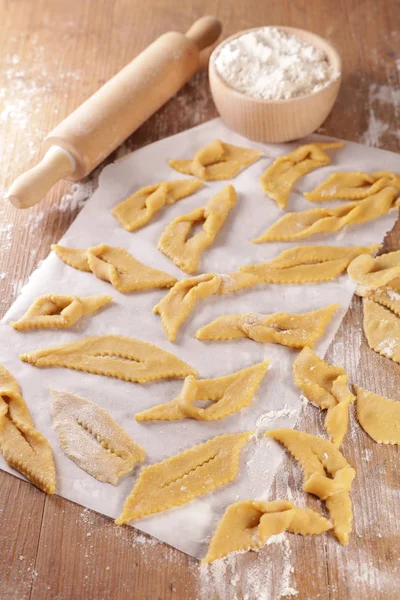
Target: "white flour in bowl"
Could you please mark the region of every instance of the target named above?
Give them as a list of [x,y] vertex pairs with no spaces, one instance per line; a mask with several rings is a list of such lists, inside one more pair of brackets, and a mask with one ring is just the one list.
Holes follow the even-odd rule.
[[288,34],[274,27],[264,27],[239,36],[223,44],[213,62],[221,78],[233,88],[249,96],[267,100],[282,100],[294,98],[318,91],[323,88],[339,76],[330,63],[326,54],[323,50],[304,42],[297,36]]

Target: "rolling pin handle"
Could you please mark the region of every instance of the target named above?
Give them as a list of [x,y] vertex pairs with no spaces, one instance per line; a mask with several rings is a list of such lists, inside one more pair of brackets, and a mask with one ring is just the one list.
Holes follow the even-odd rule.
[[185,35],[195,43],[200,51],[214,44],[220,36],[222,30],[222,26],[220,20],[211,16],[204,16],[196,21],[190,28]]

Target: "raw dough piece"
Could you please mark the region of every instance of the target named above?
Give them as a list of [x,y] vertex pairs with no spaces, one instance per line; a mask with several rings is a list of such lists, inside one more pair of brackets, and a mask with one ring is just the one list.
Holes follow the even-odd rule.
[[363,297],[367,297],[377,303],[387,308],[400,318],[400,278],[392,281],[385,287],[374,289],[365,288],[362,286],[357,286],[356,290],[356,294]]
[[299,246],[282,251],[278,257],[267,262],[239,267],[240,271],[250,273],[258,277],[265,283],[279,283],[294,284],[313,282],[330,281],[344,272],[350,263],[357,255],[368,253],[372,254],[380,246],[374,245],[370,247],[303,246]]
[[[191,274],[196,272],[202,252],[213,243],[217,234],[222,227],[230,211],[236,203],[236,191],[232,185],[227,185],[221,191],[211,198],[208,204],[189,213],[176,218],[167,227],[161,235],[157,248],[168,257],[185,272]],[[202,223],[202,231],[190,237],[191,230],[196,223]]]
[[120,477],[132,471],[135,466],[144,460],[145,451],[129,437],[129,436],[107,412],[92,402],[66,391],[50,389],[52,415],[55,428],[58,434],[60,445],[66,455],[82,469],[99,481],[117,485]]
[[75,341],[27,353],[21,354],[20,359],[38,367],[64,367],[95,374],[108,376],[138,383],[145,383],[166,378],[181,378],[190,375],[197,375],[197,371],[174,355],[156,346],[138,339],[114,335],[88,337]]
[[331,442],[339,447],[347,431],[349,418],[348,413],[349,405],[354,402],[355,398],[348,388],[348,377],[345,371],[341,367],[329,365],[318,357],[310,348],[306,347],[299,353],[293,364],[294,383],[302,392],[305,397],[312,403],[323,410],[327,410],[325,425]]
[[[268,369],[270,361],[267,360],[228,375],[212,379],[195,379],[192,375],[186,378],[179,396],[168,403],[158,405],[135,415],[136,421],[151,420],[165,420],[170,421],[188,418],[210,421],[221,419],[238,411],[250,405]],[[195,401],[207,401],[212,403],[204,409],[195,405]]]
[[287,313],[264,314],[250,313],[227,315],[220,317],[197,331],[195,337],[201,340],[230,340],[242,338],[248,338],[261,343],[275,343],[294,348],[302,348],[306,345],[312,347],[318,338],[322,336],[326,327],[332,318],[339,305],[329,305],[329,306],[306,313],[295,314]]
[[162,271],[150,267],[138,261],[123,248],[114,248],[104,244],[90,248],[86,250],[69,248],[54,244],[50,247],[66,264],[74,268],[92,273],[101,280],[108,281],[121,293],[126,293],[137,290],[171,287],[176,282],[175,278]]
[[79,297],[71,295],[67,296],[54,294],[47,294],[36,299],[25,314],[17,321],[10,323],[17,330],[27,330],[43,328],[64,328],[72,326],[82,317],[92,314],[113,300],[112,296],[99,296]]
[[251,240],[255,243],[278,241],[292,241],[309,237],[315,234],[335,232],[349,225],[359,224],[373,220],[387,213],[390,209],[398,206],[398,192],[392,187],[387,187],[376,194],[359,201],[351,202],[332,208],[317,208],[306,211],[288,213],[281,218],[259,237]]
[[363,429],[378,443],[400,445],[400,403],[373,393],[354,385],[357,399],[357,414],[358,420]]
[[178,331],[180,327],[192,312],[199,301],[215,294],[220,295],[251,287],[260,283],[259,278],[247,273],[235,272],[222,275],[212,273],[204,274],[178,281],[172,288],[153,309],[153,313],[160,315],[163,327],[166,333],[168,338],[171,342],[175,341]]
[[0,451],[8,464],[23,475],[36,486],[48,494],[54,494],[56,483],[55,469],[51,447],[47,439],[35,429],[29,410],[21,394],[20,388],[13,376],[0,364]]
[[332,142],[328,143],[313,143],[300,146],[292,152],[287,155],[278,157],[266,170],[259,180],[265,193],[265,194],[275,200],[280,208],[285,208],[288,203],[290,193],[295,182],[301,177],[320,167],[330,164],[330,158],[324,149],[335,149],[343,146],[345,142]]
[[141,188],[128,198],[114,207],[111,212],[114,216],[126,230],[131,232],[140,228],[149,222],[153,215],[165,206],[171,205],[180,200],[192,194],[202,186],[203,182],[193,179],[187,180],[176,180],[159,183]]
[[258,160],[262,153],[258,150],[247,149],[222,142],[217,139],[208,145],[200,149],[195,155],[194,159],[188,160],[169,160],[168,163],[173,169],[182,173],[195,176],[205,181],[210,181],[232,179],[243,169],[249,166]]
[[327,179],[311,192],[305,192],[304,195],[309,201],[318,203],[336,199],[343,200],[361,200],[378,192],[388,186],[394,187],[400,192],[400,177],[389,171],[379,171],[369,174],[361,172],[336,172],[329,176]]
[[364,316],[363,324],[366,337],[370,348],[381,355],[389,358],[400,364],[400,320],[394,313],[368,298],[364,298],[363,302]]
[[383,287],[389,284],[395,279],[400,277],[400,251],[395,251],[373,258],[366,254],[359,256],[352,261],[348,268],[348,273],[351,279],[357,283],[370,289],[375,289]]
[[194,446],[176,455],[142,469],[133,489],[125,502],[122,513],[115,523],[119,525],[153,514],[183,505],[232,481],[236,478],[239,467],[239,455],[242,448],[250,438],[253,432],[244,432],[220,435],[202,444]]
[[342,545],[347,545],[352,526],[352,506],[349,492],[356,472],[349,464],[335,445],[320,437],[291,429],[275,429],[264,434],[278,441],[284,445],[290,453],[300,464],[303,470],[304,478],[303,490],[317,496],[324,501],[333,521],[335,534]]
[[202,563],[209,563],[222,558],[233,552],[242,552],[263,547],[270,537],[286,531],[303,535],[312,534],[320,534],[332,528],[331,523],[326,519],[311,509],[300,508],[288,501],[281,500],[266,502],[248,500],[237,502],[228,506],[212,537],[207,554]]

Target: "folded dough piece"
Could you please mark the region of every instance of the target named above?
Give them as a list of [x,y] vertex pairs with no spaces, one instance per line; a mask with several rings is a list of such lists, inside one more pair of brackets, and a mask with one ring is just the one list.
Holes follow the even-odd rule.
[[397,278],[400,278],[400,251],[394,251],[374,258],[367,254],[356,257],[350,264],[348,268],[348,273],[351,279],[357,283],[371,290],[383,287],[389,284]]
[[54,494],[56,485],[56,478],[55,467],[51,447],[47,439],[35,429],[29,410],[21,394],[20,388],[16,379],[0,364],[0,451],[8,464],[14,469],[18,471],[36,486],[48,494]]
[[230,179],[234,178],[240,171],[257,161],[261,156],[261,151],[243,148],[222,142],[217,139],[208,145],[200,149],[195,155],[193,159],[185,160],[169,160],[168,164],[177,171],[189,175],[193,175],[205,181],[210,181]]
[[265,502],[250,500],[236,502],[228,506],[210,542],[207,554],[202,563],[209,563],[222,558],[233,552],[242,552],[263,547],[270,537],[286,531],[303,535],[309,534],[314,535],[320,534],[332,528],[331,523],[326,519],[311,509],[300,508],[285,500],[280,500]]
[[[168,403],[158,405],[135,415],[136,421],[151,420],[165,420],[170,421],[188,418],[210,421],[221,419],[238,411],[250,405],[268,369],[270,361],[267,360],[243,369],[234,373],[213,379],[195,379],[192,375],[186,378],[179,396]],[[205,408],[195,406],[195,401],[206,401],[212,403]]]
[[113,300],[112,296],[97,296],[81,297],[70,295],[47,294],[36,299],[25,314],[17,321],[10,323],[17,330],[27,330],[43,328],[64,328],[72,326],[83,316],[87,316],[92,314]]
[[364,317],[363,321],[364,331],[370,348],[381,355],[391,359],[400,364],[400,320],[397,315],[379,304],[368,298],[364,298],[363,303]]
[[240,451],[250,438],[253,432],[244,432],[220,435],[202,444],[194,446],[176,455],[142,469],[133,489],[125,502],[122,513],[115,523],[119,525],[153,514],[183,505],[198,497],[210,492],[234,480],[238,473]]
[[69,392],[51,389],[50,393],[52,414],[55,428],[58,434],[60,445],[64,452],[80,468],[101,482],[105,482],[116,485],[122,476],[132,471],[136,465],[143,461],[145,456],[145,451],[137,444],[130,437],[106,411],[90,401]]
[[265,432],[265,436],[270,437],[283,444],[294,458],[298,461],[303,470],[304,476],[303,491],[314,494],[324,501],[334,524],[334,533],[342,545],[347,545],[352,526],[352,506],[349,492],[356,472],[349,464],[335,445],[320,437],[291,429],[277,429]]
[[392,281],[385,287],[374,289],[367,288],[363,286],[357,286],[356,290],[356,294],[362,297],[366,297],[387,308],[398,317],[400,317],[400,278]]
[[328,143],[313,143],[300,146],[287,155],[279,157],[269,166],[261,177],[260,182],[265,194],[275,200],[280,208],[285,208],[288,203],[290,193],[295,182],[301,177],[320,167],[330,164],[330,158],[324,149],[335,149],[343,146],[345,142],[330,142]]
[[343,273],[353,259],[361,254],[373,254],[380,245],[373,245],[368,247],[312,246],[298,246],[283,251],[274,259],[263,263],[247,265],[239,268],[239,270],[257,276],[265,283],[277,283],[296,284],[312,282],[319,282],[331,280]]
[[320,408],[327,411],[325,426],[329,435],[330,441],[338,447],[341,445],[348,428],[349,415],[348,414],[349,406],[355,399],[348,386],[348,376],[342,367],[329,365],[315,354],[309,347],[305,347],[299,354],[293,364],[294,383],[311,403]]
[[316,234],[336,232],[348,225],[360,224],[377,218],[385,214],[391,209],[399,205],[398,192],[394,187],[387,187],[377,193],[360,201],[351,202],[331,208],[318,208],[306,211],[288,213],[271,226],[264,234],[252,240],[255,243],[278,241],[292,241],[306,238]]
[[260,279],[252,274],[237,272],[233,272],[223,275],[212,273],[204,274],[178,281],[156,306],[153,309],[153,313],[160,315],[163,327],[166,333],[170,342],[174,342],[180,327],[190,315],[199,301],[215,294],[224,294],[240,290],[251,287],[260,283]]
[[145,383],[166,378],[181,378],[190,375],[197,375],[197,371],[174,355],[156,346],[138,339],[114,335],[88,337],[75,341],[27,353],[21,354],[20,359],[38,367],[63,367],[138,383]]
[[400,192],[400,176],[396,175],[389,171],[379,171],[369,174],[362,172],[336,172],[329,176],[327,179],[311,192],[305,192],[304,195],[309,201],[317,203],[336,199],[343,200],[361,200],[378,192],[388,186],[394,187]]
[[202,186],[204,182],[194,179],[176,180],[164,182],[144,187],[138,190],[128,198],[114,207],[111,212],[114,216],[126,230],[131,232],[140,228],[147,224],[154,215],[165,206],[171,205],[180,200],[192,194]]
[[[230,211],[236,203],[237,196],[235,189],[232,185],[227,185],[221,191],[211,198],[208,204],[189,213],[176,218],[167,227],[161,235],[157,248],[168,257],[185,272],[191,274],[196,272],[202,252],[213,243],[217,234],[222,227]],[[202,223],[202,230],[190,237],[190,232],[195,225]]]
[[400,402],[395,401],[378,395],[357,386],[354,386],[356,392],[357,402],[357,414],[358,420],[362,428],[378,443],[400,445]]
[[176,282],[175,278],[162,271],[150,267],[138,261],[123,248],[114,248],[104,244],[87,249],[89,250],[69,248],[54,244],[50,247],[66,264],[79,270],[91,272],[100,279],[111,283],[120,293],[126,293],[137,290],[171,287]]
[[293,314],[289,313],[278,313],[267,315],[252,313],[225,315],[217,319],[196,331],[195,338],[202,340],[230,340],[242,338],[248,338],[261,343],[275,343],[294,348],[312,347],[318,338],[322,336],[326,327],[332,318],[339,305],[331,305],[306,313]]

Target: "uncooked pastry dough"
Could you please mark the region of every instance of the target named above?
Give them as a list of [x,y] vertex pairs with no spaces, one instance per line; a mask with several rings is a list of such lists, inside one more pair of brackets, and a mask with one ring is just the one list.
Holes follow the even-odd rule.
[[23,475],[36,486],[48,494],[54,494],[56,483],[55,469],[51,447],[47,439],[35,429],[29,410],[21,394],[20,388],[16,379],[0,364],[0,451],[8,464]]
[[[208,204],[189,213],[176,218],[170,223],[161,235],[157,248],[168,257],[185,272],[191,274],[196,272],[202,252],[213,243],[217,234],[222,227],[230,211],[236,203],[237,194],[233,185],[227,185],[221,191],[211,198]],[[197,223],[202,223],[202,230],[190,238],[191,230]]]
[[[158,405],[135,415],[136,421],[151,420],[165,420],[170,421],[188,418],[208,421],[221,419],[238,411],[250,405],[268,369],[270,361],[266,360],[231,374],[212,379],[195,379],[192,375],[186,378],[179,396],[168,403]],[[194,405],[199,401],[205,401],[211,404],[205,408]]]
[[153,313],[160,315],[163,327],[166,333],[170,342],[174,342],[180,327],[189,316],[199,301],[215,294],[221,295],[251,287],[260,283],[260,279],[252,274],[237,272],[234,272],[222,275],[213,273],[204,274],[178,281],[172,288],[153,309]]
[[348,225],[360,224],[378,218],[399,205],[398,194],[394,187],[387,187],[374,195],[359,201],[354,201],[331,208],[317,208],[306,211],[288,213],[278,220],[262,235],[252,240],[255,243],[278,241],[292,241],[306,238],[315,234],[335,232]]
[[311,246],[298,246],[282,251],[278,257],[267,262],[240,267],[239,270],[257,276],[265,283],[272,283],[299,284],[303,283],[329,281],[343,273],[355,257],[367,253],[372,254],[380,246],[374,245],[369,247]]
[[303,535],[312,534],[320,534],[332,528],[331,523],[326,519],[311,509],[300,508],[285,500],[280,500],[265,502],[250,500],[236,502],[228,506],[212,537],[207,554],[202,563],[209,563],[222,558],[233,552],[242,552],[263,547],[270,537],[286,531]]
[[348,428],[348,415],[349,405],[354,402],[355,398],[348,388],[348,376],[342,367],[329,365],[318,357],[310,348],[306,347],[299,354],[293,364],[294,383],[302,392],[305,397],[312,403],[323,410],[327,410],[327,415],[325,421],[325,427],[329,435],[330,441],[339,447],[341,445]]
[[149,222],[153,215],[165,206],[171,205],[180,200],[192,194],[202,186],[204,182],[194,179],[187,180],[177,180],[169,181],[147,186],[140,189],[128,198],[114,207],[112,213],[115,217],[126,230],[131,232],[140,228]]
[[369,174],[361,172],[336,172],[331,175],[313,191],[304,193],[304,195],[309,201],[317,203],[336,199],[343,200],[361,200],[378,192],[385,187],[390,186],[394,187],[400,192],[400,177],[389,171],[379,171]]
[[43,328],[64,328],[72,326],[83,316],[87,316],[92,314],[113,300],[112,296],[97,296],[79,297],[71,295],[67,295],[47,294],[36,299],[25,314],[17,321],[10,323],[17,330],[27,330]]
[[282,443],[302,467],[304,475],[303,491],[314,494],[324,501],[334,524],[334,533],[342,545],[347,545],[352,526],[352,506],[349,492],[356,472],[349,464],[335,445],[320,437],[291,429],[278,429],[269,431],[264,434]]
[[354,386],[356,392],[357,402],[357,414],[358,420],[363,429],[378,443],[400,445],[400,403],[373,393],[357,386]]
[[363,324],[366,337],[370,348],[381,355],[391,359],[400,364],[400,319],[394,313],[370,299],[364,298],[363,302],[364,316]]
[[266,170],[259,180],[265,193],[265,194],[275,200],[280,208],[285,208],[288,202],[291,190],[295,182],[301,177],[320,167],[330,164],[330,158],[324,149],[335,149],[343,146],[345,142],[332,142],[328,143],[313,143],[300,146],[292,152],[287,155],[278,157]]
[[400,278],[390,282],[387,286],[381,288],[373,289],[366,288],[362,286],[357,286],[356,290],[356,294],[363,297],[367,297],[377,303],[387,308],[400,318]]
[[138,261],[123,248],[114,248],[104,244],[87,249],[89,250],[69,248],[54,244],[50,247],[66,264],[74,268],[92,273],[101,280],[108,281],[121,293],[126,293],[137,290],[171,287],[176,282],[175,278],[162,271],[150,267]]
[[88,337],[75,341],[27,353],[21,354],[20,359],[38,367],[64,367],[95,374],[108,376],[138,383],[145,383],[166,378],[181,378],[190,375],[197,375],[197,371],[189,365],[170,353],[156,346],[138,339],[114,335]]
[[375,289],[383,287],[389,284],[395,279],[400,277],[400,251],[395,251],[373,258],[366,254],[359,256],[352,261],[348,268],[348,273],[351,279],[357,283],[370,289]]
[[92,402],[69,392],[50,389],[52,415],[55,428],[58,434],[60,445],[66,455],[82,469],[99,481],[117,485],[120,477],[132,471],[135,466],[144,460],[145,451],[129,437],[129,436],[107,412]]
[[202,444],[194,446],[176,455],[142,469],[133,489],[125,502],[122,513],[115,523],[119,525],[153,514],[183,505],[232,481],[236,478],[239,467],[239,456],[241,448],[247,443],[253,432],[244,432],[220,435]]
[[217,319],[196,331],[196,338],[202,340],[230,340],[242,338],[248,338],[261,343],[275,343],[294,348],[302,348],[306,345],[312,347],[318,338],[322,336],[326,327],[332,318],[339,305],[329,305],[329,306],[306,313],[293,314],[289,313],[277,313],[268,315],[252,313],[225,315]]
[[189,160],[169,160],[168,163],[173,169],[182,173],[195,176],[205,181],[210,181],[232,179],[242,170],[257,161],[261,155],[261,151],[243,148],[222,142],[217,139],[208,145],[202,148],[196,153],[194,158]]

